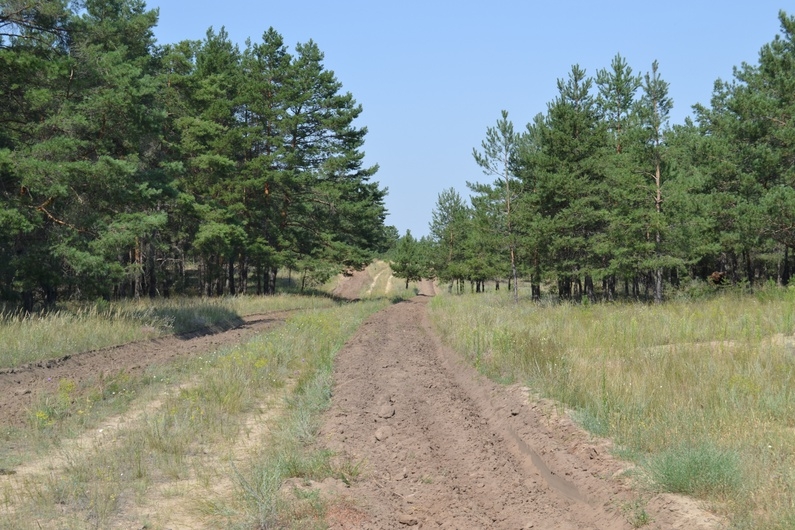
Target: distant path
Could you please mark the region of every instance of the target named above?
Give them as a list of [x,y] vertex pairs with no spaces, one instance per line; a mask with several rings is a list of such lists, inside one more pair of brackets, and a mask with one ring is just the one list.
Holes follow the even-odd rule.
[[333,295],[340,298],[351,300],[358,300],[361,296],[366,287],[372,283],[369,273],[364,269],[359,271],[354,271],[348,275],[343,275],[341,281],[332,292]]

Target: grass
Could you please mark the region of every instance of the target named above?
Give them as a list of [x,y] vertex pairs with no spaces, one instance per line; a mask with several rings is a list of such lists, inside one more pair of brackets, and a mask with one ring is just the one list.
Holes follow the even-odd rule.
[[62,309],[39,315],[17,313],[4,315],[0,320],[0,368],[13,368],[25,364],[160,336],[171,333],[185,333],[204,328],[227,329],[240,324],[243,316],[262,312],[332,306],[334,302],[326,297],[285,296],[265,297],[242,296],[210,299],[198,298],[181,298],[135,301],[106,302],[102,301],[94,304],[68,304]]
[[[183,360],[136,377],[121,374],[83,389],[63,380],[56,391],[36,407],[29,429],[5,433],[5,460],[23,462],[37,457],[30,450],[36,448],[62,455],[62,474],[43,469],[42,474],[25,477],[20,488],[0,487],[0,501],[12,515],[0,517],[0,528],[66,527],[71,528],[103,528],[118,523],[119,513],[133,506],[146,506],[152,495],[174,498],[198,518],[223,527],[267,527],[272,521],[294,519],[319,520],[324,507],[318,498],[284,499],[278,490],[286,477],[355,477],[356,465],[334,462],[334,456],[311,449],[318,419],[330,396],[331,368],[334,355],[365,317],[387,304],[384,300],[309,310],[294,314],[285,325],[236,347]],[[137,412],[109,439],[79,448],[63,440],[98,425],[99,418],[128,407]],[[257,457],[242,462],[242,455],[251,453]],[[89,399],[95,406],[87,413]]]
[[601,304],[593,305],[513,303],[507,293],[437,297],[430,306],[432,317],[443,338],[486,374],[501,381],[520,381],[573,410],[575,419],[596,435],[612,437],[624,457],[636,461],[657,490],[687,493],[707,501],[716,510],[730,517],[735,528],[790,528],[795,518],[795,342],[795,291],[766,289],[754,295],[731,293],[703,301],[677,300],[658,306],[638,304]]

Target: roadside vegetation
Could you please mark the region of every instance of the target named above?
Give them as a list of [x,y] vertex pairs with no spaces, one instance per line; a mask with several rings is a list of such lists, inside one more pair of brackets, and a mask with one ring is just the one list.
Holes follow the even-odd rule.
[[[85,388],[61,380],[56,394],[44,397],[32,413],[29,427],[1,433],[5,448],[0,459],[5,470],[34,457],[36,451],[56,459],[36,472],[0,484],[0,528],[68,527],[73,528],[102,528],[118,524],[143,524],[145,528],[156,528],[168,523],[168,517],[188,517],[203,524],[248,528],[265,528],[284,523],[313,525],[322,517],[323,503],[284,502],[278,487],[289,476],[320,480],[329,476],[350,478],[356,471],[355,464],[333,460],[334,455],[314,451],[311,446],[318,416],[329,400],[333,356],[364,319],[389,302],[384,299],[295,312],[282,327],[259,335],[244,344],[197,356],[161,367],[150,367],[141,375],[121,374],[110,381],[97,381]],[[74,444],[69,442],[113,412],[126,414],[127,420],[112,438]],[[157,514],[119,521],[119,514]],[[147,510],[155,504],[165,503],[174,509]],[[100,405],[87,411],[92,395]]]
[[445,341],[463,354],[482,372],[500,381],[525,383],[533,390],[564,405],[579,423],[595,435],[612,438],[618,455],[637,464],[635,478],[652,490],[686,494],[705,500],[712,509],[729,517],[733,528],[786,529],[795,526],[795,435],[795,336],[795,290],[771,287],[749,294],[731,290],[717,297],[675,300],[665,304],[583,304],[522,301],[518,306],[506,292],[438,297],[430,305],[433,322]]
[[188,333],[208,328],[227,329],[241,324],[244,316],[265,312],[311,308],[330,307],[335,303],[331,298],[290,295],[281,295],[273,297],[246,296],[215,298],[180,297],[167,299],[123,300],[112,302],[101,301],[93,304],[67,304],[61,309],[38,314],[15,312],[0,316],[0,368],[14,368],[26,363],[35,362],[156,337],[172,333]]

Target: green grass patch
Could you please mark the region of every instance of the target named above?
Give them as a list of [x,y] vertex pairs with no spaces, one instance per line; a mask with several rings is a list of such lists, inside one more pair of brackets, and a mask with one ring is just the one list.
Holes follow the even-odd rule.
[[665,491],[703,498],[717,500],[737,497],[743,485],[743,474],[739,455],[733,451],[721,449],[709,443],[703,443],[697,446],[683,445],[672,447],[650,457],[644,466],[655,485]]
[[285,479],[292,478],[319,481],[329,477],[334,477],[346,483],[358,477],[358,464],[338,459],[336,455],[317,447],[315,441],[321,413],[328,407],[331,396],[333,364],[334,357],[346,338],[356,330],[366,316],[383,307],[386,301],[379,300],[345,305],[337,311],[347,313],[340,321],[309,319],[304,325],[308,335],[321,341],[305,351],[306,370],[302,370],[294,393],[288,400],[287,412],[274,427],[245,471],[237,474],[238,504],[219,507],[217,515],[233,513],[234,516],[217,520],[228,527],[251,528],[321,528],[324,510],[323,502],[313,494],[302,490],[280,495],[279,490]]

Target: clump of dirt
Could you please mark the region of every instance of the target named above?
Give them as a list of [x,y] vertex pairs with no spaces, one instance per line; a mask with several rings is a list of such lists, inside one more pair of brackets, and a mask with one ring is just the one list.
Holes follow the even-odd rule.
[[[621,476],[627,465],[609,456],[609,442],[592,439],[550,402],[534,399],[519,385],[504,387],[481,376],[438,340],[428,321],[425,295],[392,306],[372,316],[337,356],[332,405],[324,417],[320,443],[351,461],[360,463],[362,475],[341,492],[336,488],[325,492],[333,501],[327,522],[331,529],[374,529],[416,526],[436,528],[630,529],[635,523],[627,507],[639,506],[639,496]],[[658,496],[641,505],[649,528],[723,528],[723,522],[697,505],[674,496]],[[433,295],[433,284],[423,281],[422,293]]]

